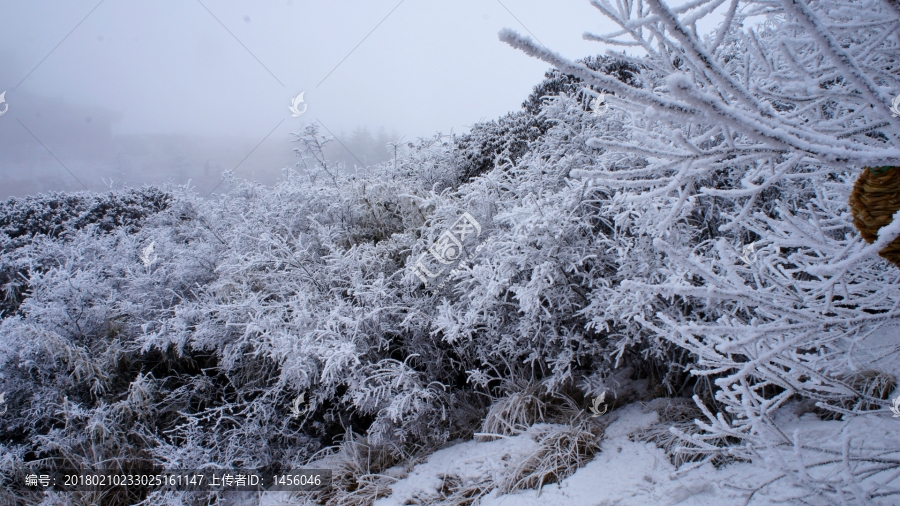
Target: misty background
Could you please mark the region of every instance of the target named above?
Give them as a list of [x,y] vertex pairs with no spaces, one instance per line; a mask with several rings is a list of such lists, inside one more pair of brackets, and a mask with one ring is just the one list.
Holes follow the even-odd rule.
[[[605,33],[613,28],[586,0],[562,0],[551,4],[536,0],[464,0],[460,1],[386,0],[311,2],[288,0],[261,3],[233,0],[163,0],[143,3],[126,0],[0,1],[0,93],[5,92],[7,112],[0,117],[0,199],[54,190],[105,190],[104,178],[117,186],[164,182],[191,183],[200,194],[213,190],[225,170],[235,170],[236,176],[270,184],[298,162],[290,134],[315,121],[321,124],[320,132],[336,136],[327,154],[350,167],[389,160],[388,142],[464,132],[476,121],[493,119],[519,107],[548,67],[498,41],[497,32],[506,26],[527,34],[567,57],[577,58],[606,51],[603,45],[581,39],[583,32]],[[306,113],[292,118],[288,106],[303,91]]]

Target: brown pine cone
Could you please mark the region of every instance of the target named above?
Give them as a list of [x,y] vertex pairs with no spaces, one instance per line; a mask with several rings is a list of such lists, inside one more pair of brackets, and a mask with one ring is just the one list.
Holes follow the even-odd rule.
[[[859,231],[864,240],[871,244],[877,239],[878,230],[892,221],[892,217],[900,208],[900,171],[895,167],[882,167],[872,168],[866,167],[854,185],[850,196],[849,203],[855,226]],[[880,256],[900,267],[900,237],[889,244],[879,252]]]

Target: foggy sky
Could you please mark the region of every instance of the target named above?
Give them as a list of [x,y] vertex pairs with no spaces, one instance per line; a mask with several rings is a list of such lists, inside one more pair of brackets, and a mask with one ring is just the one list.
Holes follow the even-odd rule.
[[[284,0],[257,2],[246,0],[0,0],[0,92],[6,91],[8,113],[0,117],[0,137],[7,136],[6,150],[16,150],[17,165],[0,156],[0,196],[49,189],[96,189],[103,174],[114,174],[134,185],[154,180],[154,159],[134,162],[133,146],[149,142],[165,155],[159,135],[217,137],[233,151],[212,161],[209,152],[226,151],[208,146],[202,155],[186,147],[176,166],[160,157],[161,174],[184,175],[200,166],[231,169],[259,142],[264,142],[241,166],[242,170],[276,169],[293,162],[289,134],[316,120],[338,137],[362,126],[403,136],[407,140],[440,132],[464,132],[470,124],[517,110],[549,66],[499,42],[497,32],[505,26],[537,38],[542,44],[572,59],[606,52],[606,46],[581,39],[583,32],[606,33],[615,27],[585,0],[343,0],[321,1]],[[93,141],[76,133],[96,117],[109,119],[113,136],[131,136],[127,142],[97,149],[97,164],[85,155]],[[290,117],[290,100],[303,91],[307,110],[301,117]],[[43,183],[12,191],[12,181],[41,174]],[[152,141],[136,141],[138,133],[158,135]],[[61,170],[60,163],[66,165],[73,176]]]
[[[516,17],[543,43],[573,59],[603,51],[601,45],[580,39],[585,30],[598,30],[605,20],[586,0],[518,0],[406,1],[388,0],[308,2],[299,0],[260,2],[228,0],[160,0],[141,2],[130,0],[21,0],[0,2],[4,29],[0,34],[0,86],[7,90],[7,100],[14,109],[15,92],[20,90],[103,107],[122,113],[116,133],[171,133],[264,136],[286,115],[291,98],[304,91],[309,109],[303,117],[284,122],[285,131],[297,130],[297,125],[317,118],[330,129],[383,126],[413,137],[454,129],[516,109],[548,67],[498,41],[497,32],[505,26],[527,33]],[[360,43],[383,18],[384,22]]]

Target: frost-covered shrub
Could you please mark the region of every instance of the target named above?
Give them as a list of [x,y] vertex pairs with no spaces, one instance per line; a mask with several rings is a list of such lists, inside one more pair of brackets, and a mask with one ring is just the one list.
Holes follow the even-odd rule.
[[[698,404],[704,411],[703,434],[684,439],[710,456],[725,453],[742,459],[762,456],[792,479],[831,501],[866,501],[899,493],[889,482],[896,469],[898,446],[857,450],[848,441],[865,436],[848,430],[842,442],[823,442],[819,447],[801,446],[802,435],[787,436],[773,420],[779,407],[798,395],[818,402],[818,407],[850,416],[865,413],[843,409],[849,399],[856,409],[886,404],[843,379],[862,366],[854,362],[853,347],[865,346],[865,337],[899,318],[896,272],[873,254],[900,233],[900,219],[882,229],[878,242],[867,246],[854,229],[846,203],[853,179],[863,166],[900,166],[900,119],[890,112],[891,99],[900,91],[895,28],[900,12],[892,1],[730,1],[720,27],[709,36],[699,36],[696,23],[725,2],[703,1],[672,7],[658,1],[612,3],[600,0],[591,3],[622,28],[597,40],[644,49],[646,56],[629,58],[641,65],[641,89],[559,56],[508,30],[500,35],[507,42],[595,86],[613,91],[611,115],[623,123],[623,130],[590,137],[585,144],[605,151],[596,164],[571,175],[607,188],[614,195],[600,214],[628,233],[618,236],[618,273],[626,278],[617,291],[595,291],[585,314],[593,323],[619,322],[625,347],[638,340],[668,342],[697,357],[691,373],[710,378],[715,384],[715,405]],[[812,478],[804,461],[827,461],[835,455],[842,457],[841,471]],[[712,443],[727,436],[742,442],[724,449]],[[786,463],[786,453],[797,451],[798,458]],[[881,352],[897,353],[896,345]]]
[[493,169],[496,163],[516,163],[523,154],[527,152],[530,143],[544,134],[549,125],[527,111],[518,111],[505,115],[497,120],[477,123],[471,128],[470,132],[459,136],[456,140],[456,155],[458,159],[458,171],[461,181],[468,181]]
[[[522,106],[527,113],[534,115],[539,115],[545,104],[546,99],[561,95],[566,95],[580,98],[585,110],[589,110],[591,107],[590,100],[595,97],[590,93],[585,93],[586,89],[598,92],[610,92],[605,88],[597,88],[591,84],[587,84],[578,76],[571,74],[565,74],[558,69],[553,68],[545,73],[545,79],[537,85]],[[630,86],[640,87],[640,66],[632,61],[621,59],[614,55],[607,56],[597,55],[587,57],[576,61],[595,71],[607,74]]]
[[[455,139],[453,164],[460,181],[469,181],[492,170],[496,165],[515,165],[526,152],[530,151],[533,142],[545,134],[554,125],[554,119],[541,114],[547,100],[564,94],[578,99],[584,110],[589,110],[596,93],[608,90],[598,88],[593,92],[584,92],[588,89],[595,90],[594,85],[587,85],[577,76],[563,73],[554,68],[545,73],[545,79],[537,85],[522,106],[523,110],[510,113],[496,120],[476,123],[468,133],[459,136]],[[641,86],[637,79],[639,68],[631,62],[613,57],[591,56],[577,61],[592,69],[605,73],[630,85]]]
[[11,239],[41,235],[57,237],[95,223],[99,224],[101,229],[107,232],[120,227],[130,227],[133,232],[148,216],[166,209],[172,199],[172,195],[162,189],[154,187],[143,187],[139,189],[130,188],[98,194],[83,192],[66,193],[56,192],[21,198],[12,197],[5,202],[0,202],[0,232]]
[[42,255],[39,246],[41,238],[60,238],[64,240],[74,232],[95,224],[100,231],[108,233],[118,229],[124,229],[130,232],[135,232],[146,218],[167,208],[172,196],[160,188],[144,187],[139,189],[125,189],[101,194],[52,192],[48,194],[21,198],[12,198],[0,203],[0,286],[3,292],[0,298],[0,317],[6,317],[14,313],[28,288],[29,272],[43,270],[53,260]]
[[[575,385],[601,385],[612,365],[608,327],[586,328],[590,320],[582,313],[594,290],[622,283],[612,254],[616,230],[599,212],[611,195],[604,189],[568,179],[572,170],[596,165],[600,151],[583,143],[585,136],[622,128],[620,124],[596,121],[576,88],[542,87],[540,107],[477,126],[468,136],[419,139],[394,161],[349,173],[322,154],[329,140],[313,126],[295,134],[304,172],[288,171],[274,188],[229,179],[230,192],[207,201],[182,188],[167,188],[156,200],[152,191],[99,198],[61,196],[67,205],[15,204],[6,208],[7,240],[20,240],[8,263],[31,267],[28,289],[17,291],[16,309],[0,325],[0,379],[12,414],[2,434],[4,471],[20,464],[42,465],[198,467],[204,465],[273,469],[304,464],[321,446],[338,442],[348,430],[365,436],[369,444],[408,457],[415,448],[430,448],[503,421],[517,432],[536,422],[574,418],[585,395]],[[465,210],[484,221],[486,241],[479,253],[438,291],[422,285],[408,267]],[[515,417],[521,386],[548,408],[537,416]],[[608,70],[632,69],[612,62]],[[302,394],[300,411],[291,408]]]
[[[698,435],[704,432],[695,422],[704,418],[703,412],[693,400],[682,397],[667,398],[663,397],[652,400],[644,406],[644,412],[655,411],[659,414],[658,421],[647,428],[639,430],[630,436],[631,441],[651,442],[663,450],[674,466],[679,467],[688,462],[709,461],[717,467],[739,460],[732,456],[717,454],[710,459],[707,453],[698,450],[696,446],[685,440],[682,434]],[[723,436],[717,439],[708,439],[706,443],[722,448],[740,443],[739,439],[728,436]]]
[[[619,403],[648,396],[696,396],[696,406],[670,419],[677,432],[645,434],[685,460],[765,458],[790,478],[835,501],[854,493],[863,501],[896,491],[874,483],[896,469],[898,445],[859,451],[850,442],[869,426],[851,423],[884,403],[894,382],[886,376],[866,376],[852,353],[873,331],[900,318],[896,277],[874,253],[900,229],[886,226],[878,243],[867,247],[856,235],[845,203],[854,176],[862,165],[898,165],[898,120],[888,110],[891,87],[897,88],[895,7],[875,0],[828,0],[815,3],[732,2],[722,28],[706,39],[698,36],[693,24],[724,2],[700,0],[672,10],[657,0],[612,5],[600,0],[593,4],[616,20],[648,56],[613,55],[572,63],[508,31],[504,39],[556,66],[519,113],[475,127],[467,136],[420,139],[390,162],[349,173],[322,154],[328,140],[314,126],[296,134],[303,172],[288,170],[274,188],[229,179],[230,191],[207,201],[179,187],[107,207],[65,197],[63,210],[38,202],[6,206],[3,266],[28,270],[28,288],[9,286],[13,304],[0,323],[0,391],[6,393],[8,412],[0,429],[0,472],[24,463],[39,465],[283,468],[302,465],[349,432],[366,439],[345,440],[342,501],[371,501],[390,480],[374,476],[387,465],[477,431],[510,436],[542,421],[569,421],[506,487],[510,490],[561,479],[593,452],[577,411],[606,391]],[[468,259],[438,284],[424,285],[412,269],[464,211],[477,219],[482,231]],[[801,397],[848,423],[843,441],[809,447],[801,433],[787,436],[776,421],[780,407]],[[499,485],[456,483],[448,476],[446,497],[468,499]],[[833,465],[839,455],[843,471],[810,479],[806,464]],[[605,91],[611,110],[596,115],[589,100]],[[379,465],[361,468],[363,454],[378,457]],[[158,501],[201,500],[178,494]]]
[[[175,265],[143,265],[139,253],[151,240],[166,247],[158,256],[170,258],[180,248],[194,257],[204,255],[203,248],[193,244],[181,225],[190,221],[184,200],[166,191],[151,188],[82,199],[31,199],[37,206],[32,212],[23,205],[10,206],[4,221],[18,238],[2,235],[6,245],[18,240],[16,248],[4,252],[4,266],[27,267],[27,289],[14,312],[0,321],[0,392],[5,393],[5,412],[0,430],[1,471],[5,474],[26,462],[39,467],[104,467],[108,469],[126,469],[153,464],[148,436],[165,429],[177,412],[160,401],[184,379],[185,365],[157,353],[142,353],[134,338],[144,320],[172,308],[172,298],[186,297],[197,283],[206,283],[211,273],[192,260]],[[133,503],[142,492],[131,490],[111,502]],[[60,201],[74,204],[60,211]],[[31,227],[29,235],[22,233],[24,223]]]

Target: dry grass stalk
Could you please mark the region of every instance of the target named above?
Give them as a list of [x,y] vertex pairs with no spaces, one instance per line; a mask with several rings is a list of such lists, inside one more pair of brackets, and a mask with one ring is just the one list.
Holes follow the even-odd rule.
[[332,469],[332,486],[326,490],[309,493],[319,503],[328,506],[370,506],[379,498],[387,496],[391,493],[390,485],[398,479],[381,473],[398,464],[402,459],[388,447],[371,445],[365,437],[349,433],[337,451],[311,464]]
[[856,395],[848,396],[840,400],[826,403],[827,407],[818,407],[812,410],[821,418],[827,420],[840,418],[844,413],[874,410],[879,410],[881,406],[878,400],[887,400],[898,384],[892,375],[877,370],[864,370],[837,376],[838,380],[856,393]]
[[475,434],[482,440],[489,440],[497,436],[513,436],[523,433],[530,427],[539,423],[568,423],[581,415],[582,411],[574,400],[564,394],[558,393],[549,394],[545,392],[543,383],[532,383],[517,391],[494,401],[483,421],[481,433]]
[[[690,442],[678,436],[676,432],[690,436],[693,435],[700,436],[703,432],[693,420],[704,419],[704,414],[692,399],[682,398],[657,398],[650,402],[644,407],[645,411],[655,410],[659,415],[659,420],[648,428],[637,431],[630,436],[631,440],[639,442],[650,442],[664,451],[673,465],[677,468],[686,463],[700,461],[710,457],[709,450],[702,450]],[[735,442],[730,438],[722,437],[712,439],[704,438],[705,442],[724,449]],[[735,459],[723,453],[713,456],[711,462],[718,467]]]
[[511,470],[498,486],[500,492],[505,494],[513,491],[525,489],[537,489],[539,492],[544,485],[560,482],[573,474],[581,467],[590,461],[599,449],[602,430],[589,419],[582,418],[578,424],[560,427],[552,426],[538,432],[535,437],[539,444],[539,448]]
[[465,480],[455,475],[441,476],[442,480],[442,485],[439,491],[440,498],[432,502],[427,502],[428,506],[473,506],[478,504],[483,496],[489,493],[496,487],[494,483],[486,480]]

